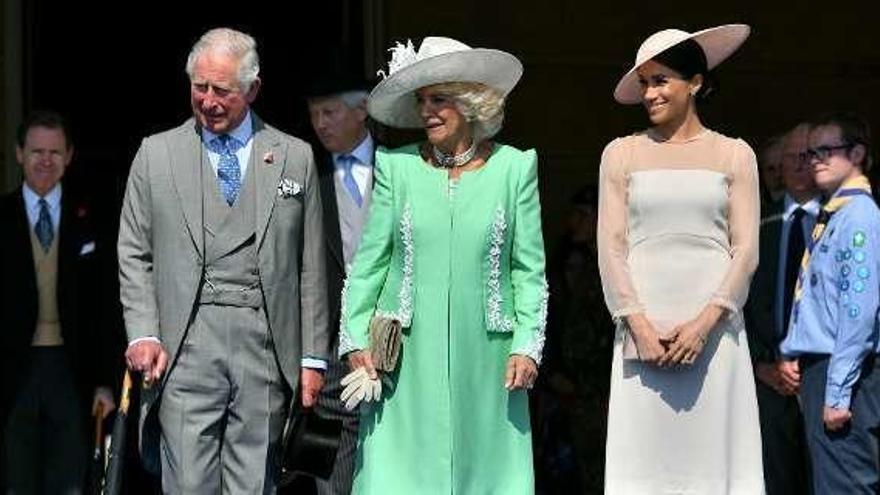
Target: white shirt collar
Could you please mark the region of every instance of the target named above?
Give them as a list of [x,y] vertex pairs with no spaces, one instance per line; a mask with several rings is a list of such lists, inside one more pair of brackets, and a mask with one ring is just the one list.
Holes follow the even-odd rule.
[[[22,188],[25,205],[29,211],[39,210],[39,200],[42,198],[28,186],[27,183],[23,183]],[[50,210],[55,211],[60,207],[62,188],[59,181],[45,196],[41,197],[46,200]]]
[[819,196],[817,196],[802,204],[797,203],[787,192],[784,197],[783,221],[788,221],[792,216],[797,208],[800,208],[804,210],[813,217],[817,217],[820,211],[821,207]]
[[[367,132],[365,137],[349,154],[353,156],[358,160],[358,164],[369,167],[372,167],[374,154],[374,141],[369,132]],[[343,153],[332,153],[332,157],[334,166],[338,165],[337,159]]]
[[[246,145],[253,135],[253,122],[250,110],[248,110],[243,120],[238,126],[230,132],[226,133],[239,142],[242,146]],[[204,143],[209,143],[218,136],[218,135],[205,128],[202,128],[202,139]]]

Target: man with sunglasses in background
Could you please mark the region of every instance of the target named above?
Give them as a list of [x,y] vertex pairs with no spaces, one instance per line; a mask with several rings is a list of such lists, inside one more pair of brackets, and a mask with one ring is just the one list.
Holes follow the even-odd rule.
[[878,308],[880,304],[880,288],[877,277],[880,270],[880,213],[871,195],[871,189],[865,174],[871,165],[869,128],[863,120],[853,114],[831,114],[811,124],[807,152],[817,185],[828,198],[819,216],[798,277],[787,336],[781,344],[781,353],[786,360],[797,359],[800,373],[799,397],[802,405],[807,441],[812,461],[814,494],[874,494],[880,487],[880,473],[878,469],[878,440],[874,433],[880,423],[880,372],[878,368]]

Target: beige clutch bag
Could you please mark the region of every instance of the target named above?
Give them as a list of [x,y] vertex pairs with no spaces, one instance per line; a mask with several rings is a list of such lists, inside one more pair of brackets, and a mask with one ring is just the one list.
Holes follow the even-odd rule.
[[374,315],[370,322],[369,335],[369,347],[375,369],[391,373],[395,369],[400,354],[402,326],[398,320]]

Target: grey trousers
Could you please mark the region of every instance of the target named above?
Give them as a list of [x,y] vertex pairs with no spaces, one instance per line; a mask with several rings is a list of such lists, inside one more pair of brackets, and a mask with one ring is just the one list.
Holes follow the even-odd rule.
[[275,457],[283,425],[286,402],[286,387],[278,367],[264,311],[254,308],[212,305],[201,305],[182,347],[178,360],[165,385],[159,411],[163,492],[175,494],[271,494],[276,490]]
[[88,445],[84,425],[82,404],[77,392],[65,351],[62,347],[31,348],[32,358],[24,383],[18,393],[5,424],[3,461],[7,477],[7,493],[16,495],[47,494],[83,494],[88,455]]
[[803,406],[805,426],[812,464],[814,495],[872,495],[880,491],[880,456],[877,433],[880,426],[880,371],[877,367],[880,361],[871,355],[863,365],[860,376],[853,391],[850,407],[852,419],[843,429],[833,432],[826,431],[823,420],[823,410],[829,356],[810,355],[800,358],[801,380],[800,396]]

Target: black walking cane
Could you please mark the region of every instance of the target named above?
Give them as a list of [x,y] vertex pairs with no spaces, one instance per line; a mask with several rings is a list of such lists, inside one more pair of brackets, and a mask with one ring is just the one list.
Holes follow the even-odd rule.
[[124,376],[120,401],[120,405],[115,418],[108,455],[107,467],[105,475],[103,495],[120,495],[122,486],[123,470],[125,460],[127,420],[130,401],[130,392],[132,385],[130,373],[127,369]]

